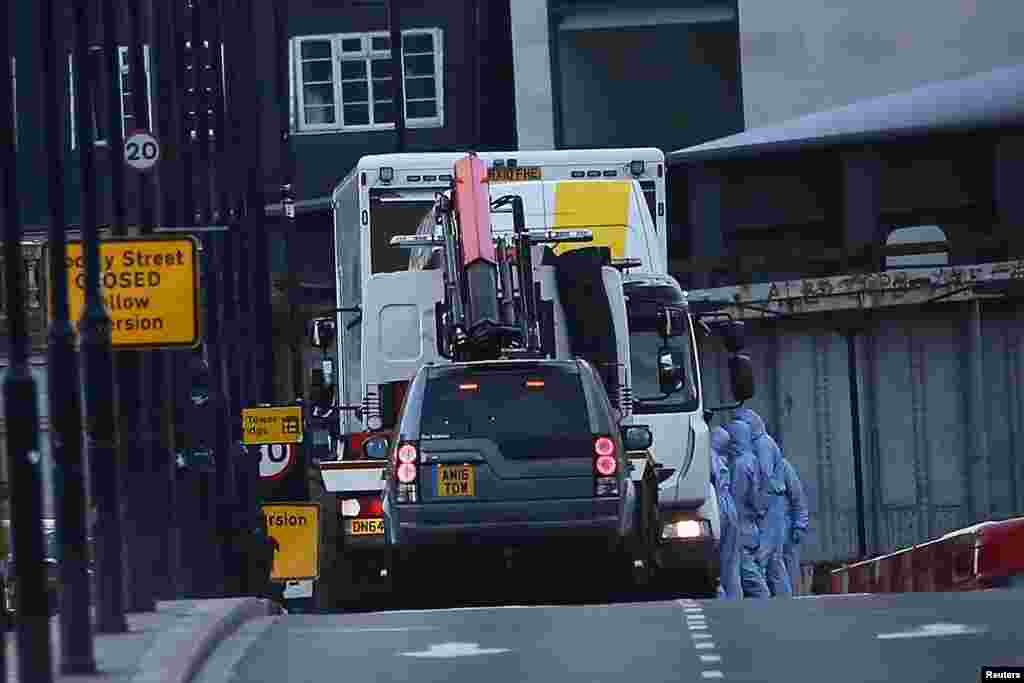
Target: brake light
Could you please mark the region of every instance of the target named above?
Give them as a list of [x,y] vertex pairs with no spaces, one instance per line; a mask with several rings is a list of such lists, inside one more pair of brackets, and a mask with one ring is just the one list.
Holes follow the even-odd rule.
[[597,458],[595,462],[595,468],[600,475],[605,477],[613,475],[617,468],[617,461],[613,456],[603,455]]
[[416,444],[411,442],[400,443],[394,458],[395,473],[397,479],[396,502],[407,503],[416,503],[418,496],[418,466],[418,449]]
[[409,463],[401,463],[397,470],[397,477],[400,482],[404,484],[414,482],[416,478],[416,465]]
[[366,518],[378,518],[383,516],[383,504],[381,498],[376,496],[362,500],[360,512],[358,516]]
[[618,465],[615,442],[609,436],[597,436],[594,441],[594,449],[595,457],[594,461],[595,479],[595,496],[602,497],[619,495],[619,483],[617,475]]
[[479,383],[464,383],[459,385],[459,390],[464,391],[475,391],[479,389]]
[[397,457],[400,464],[411,464],[416,462],[418,454],[415,444],[407,443],[401,446],[398,450]]
[[542,388],[546,385],[543,380],[526,380],[526,388]]
[[417,477],[417,469],[416,464],[418,457],[418,452],[416,446],[411,443],[405,443],[399,446],[396,456],[397,465],[396,474],[398,481],[402,484],[410,484],[415,482]]
[[615,453],[615,444],[613,440],[605,435],[595,438],[594,445],[595,456],[594,467],[598,475],[605,478],[610,477],[616,473],[618,462]]
[[342,516],[348,518],[378,518],[383,516],[383,507],[382,500],[377,496],[371,496],[369,497],[343,499],[339,501],[339,505]]

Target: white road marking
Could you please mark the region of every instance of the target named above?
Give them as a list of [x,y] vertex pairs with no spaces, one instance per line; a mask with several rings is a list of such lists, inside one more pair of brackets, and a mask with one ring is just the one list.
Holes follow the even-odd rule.
[[297,625],[290,628],[292,630],[304,633],[328,633],[332,634],[347,633],[370,633],[379,632],[384,633],[418,631],[433,631],[438,630],[437,627],[429,626],[374,627],[334,627],[318,625],[303,626]]
[[[417,631],[438,630],[434,627],[420,626],[412,626],[408,627],[377,627],[353,628],[335,629],[335,632],[346,633],[373,632],[400,632]],[[315,630],[330,630],[322,627]]]
[[[691,602],[680,601],[685,613],[685,622],[694,641],[694,645],[697,650],[714,650],[716,646],[710,633],[704,632],[708,630],[706,618],[701,607],[695,605]],[[701,678],[706,679],[724,679],[723,671],[715,669],[701,670]],[[698,654],[699,659],[702,664],[709,664],[720,663],[722,659],[719,654]]]
[[960,624],[942,623],[931,624],[923,625],[917,628],[901,632],[883,633],[877,635],[877,639],[894,639],[928,637],[937,637],[955,635],[966,635],[983,633],[988,630],[984,627],[977,627]]
[[456,643],[455,642],[431,645],[426,651],[400,653],[401,656],[427,658],[451,658],[463,656],[471,656],[487,654],[493,654],[509,652],[509,649],[501,648],[480,648],[478,643]]

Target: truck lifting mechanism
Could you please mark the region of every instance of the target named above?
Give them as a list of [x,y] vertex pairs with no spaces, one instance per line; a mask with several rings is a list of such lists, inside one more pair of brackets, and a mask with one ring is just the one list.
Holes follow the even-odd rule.
[[[543,342],[544,312],[540,302],[540,285],[533,277],[532,246],[544,244],[593,241],[591,230],[527,230],[522,197],[508,194],[491,201],[485,162],[472,152],[456,163],[450,192],[438,194],[432,211],[437,227],[432,236],[413,235],[392,237],[391,245],[406,248],[442,248],[444,298],[435,308],[438,354],[454,363],[501,358],[534,358],[554,356],[554,347]],[[494,231],[491,222],[492,212],[512,213],[513,231]]]

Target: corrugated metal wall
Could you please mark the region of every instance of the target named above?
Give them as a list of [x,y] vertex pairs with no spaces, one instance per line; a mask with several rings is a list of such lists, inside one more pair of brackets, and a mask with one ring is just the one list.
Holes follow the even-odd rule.
[[[858,553],[857,513],[847,325],[861,328],[855,338],[867,553],[888,552],[982,520],[1024,514],[1024,321],[1019,302],[984,302],[979,305],[981,340],[973,341],[971,304],[932,305],[926,310],[907,306],[865,313],[748,323],[748,353],[756,364],[757,394],[748,405],[759,412],[800,474],[809,498],[812,530],[804,548],[804,560],[850,559]],[[712,406],[730,401],[724,353],[713,351],[704,358],[705,405]]]

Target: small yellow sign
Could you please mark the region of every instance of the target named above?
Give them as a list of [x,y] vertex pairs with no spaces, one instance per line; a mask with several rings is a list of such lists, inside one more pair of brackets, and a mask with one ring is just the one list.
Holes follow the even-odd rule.
[[[194,239],[177,237],[173,239],[104,239],[100,244],[101,294],[111,321],[111,341],[113,347],[129,349],[195,347],[200,341],[197,243]],[[85,259],[82,241],[67,243],[66,260],[71,321],[78,324],[85,304]],[[49,312],[52,318],[52,286]]]
[[243,443],[247,445],[280,444],[300,444],[303,439],[303,418],[301,406],[287,406],[283,407],[270,407],[248,408],[242,410],[243,430]]
[[314,503],[281,503],[262,506],[270,536],[277,541],[278,547],[275,551],[271,579],[275,581],[319,579],[319,540],[320,536],[319,505]]

